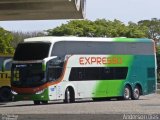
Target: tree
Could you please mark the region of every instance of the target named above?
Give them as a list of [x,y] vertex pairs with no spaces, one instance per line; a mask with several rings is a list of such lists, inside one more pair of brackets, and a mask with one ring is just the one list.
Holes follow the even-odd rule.
[[129,25],[126,25],[120,21],[115,19],[114,21],[107,20],[103,19],[97,19],[96,21],[82,20],[76,20],[70,21],[66,24],[62,24],[62,25],[53,29],[48,30],[48,35],[53,36],[66,36],[70,35],[77,36],[97,37],[126,37],[139,38],[146,37],[146,27],[144,26],[140,26],[134,23],[131,23],[130,21]]
[[94,22],[87,20],[71,20],[73,21],[69,21],[67,24],[63,24],[59,27],[57,27],[53,29],[47,30],[48,34],[48,35],[53,36],[66,36],[70,35],[75,36],[93,36],[95,32],[95,29]]
[[29,32],[25,33],[21,32],[12,32],[13,36],[13,41],[12,39],[11,46],[15,49],[17,47],[18,43],[20,43],[24,41],[24,39],[32,37],[44,36],[45,34],[41,32]]
[[99,26],[104,27],[104,31],[103,29],[102,33],[105,32],[105,36],[108,37],[124,37],[126,32],[126,28],[125,24],[124,24],[120,21],[115,19],[114,21],[107,20],[103,19],[98,19],[100,20],[96,20],[95,22],[97,26]]
[[150,19],[152,20],[143,20],[138,22],[138,25],[141,26],[146,26],[148,30],[147,31],[147,37],[152,39],[156,39],[157,36],[160,36],[160,19],[154,18]]
[[7,31],[2,28],[0,28],[0,54],[13,54],[14,53],[14,49],[11,45],[11,43],[13,39],[13,34],[12,36],[11,32]]
[[147,33],[146,35],[148,29],[147,28],[146,26],[142,26],[132,22],[129,22],[127,28],[128,28],[125,36],[131,38],[146,38],[147,37]]

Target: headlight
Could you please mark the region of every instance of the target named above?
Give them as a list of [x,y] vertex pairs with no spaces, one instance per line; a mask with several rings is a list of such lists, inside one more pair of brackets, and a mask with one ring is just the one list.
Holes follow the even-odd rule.
[[11,91],[13,95],[17,95],[18,93],[12,90],[13,91]]
[[45,89],[41,90],[35,93],[37,94],[41,94],[45,91],[43,90]]

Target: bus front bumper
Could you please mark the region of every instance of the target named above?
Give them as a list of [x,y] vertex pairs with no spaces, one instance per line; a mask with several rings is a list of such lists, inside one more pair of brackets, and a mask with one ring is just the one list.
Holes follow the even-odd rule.
[[49,100],[48,91],[49,90],[45,90],[41,93],[29,94],[23,94],[15,93],[17,94],[13,93],[15,94],[12,93],[12,96],[14,97],[12,97],[14,101],[20,101],[27,100],[31,100],[36,101],[34,100],[44,101],[48,101]]

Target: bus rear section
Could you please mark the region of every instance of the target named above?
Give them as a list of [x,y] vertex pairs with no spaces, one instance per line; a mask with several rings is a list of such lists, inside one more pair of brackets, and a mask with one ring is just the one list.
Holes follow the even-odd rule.
[[154,47],[154,42],[149,39],[118,38],[98,38],[64,37],[38,37],[36,38],[27,39],[24,43],[19,44],[16,50],[13,61],[12,70],[12,80],[11,85],[15,100],[33,100],[35,104],[48,103],[49,100],[63,100],[67,103],[76,101],[74,99],[87,98],[92,98],[93,100],[97,100],[107,98],[114,97],[126,99],[126,100],[131,99],[135,100],[139,99],[140,95],[146,95],[151,93],[155,93],[156,87],[156,62]]
[[[93,98],[93,100],[98,100],[102,98],[111,98],[113,97],[127,99],[125,100],[131,99],[135,100],[139,99],[140,95],[146,95],[151,93],[155,93],[156,88],[155,63],[155,59],[154,55],[72,55],[68,60],[67,71],[69,71],[69,75],[65,76],[68,78],[63,78],[68,80],[68,86],[74,89],[75,97],[76,98]],[[66,88],[66,84],[64,87]]]

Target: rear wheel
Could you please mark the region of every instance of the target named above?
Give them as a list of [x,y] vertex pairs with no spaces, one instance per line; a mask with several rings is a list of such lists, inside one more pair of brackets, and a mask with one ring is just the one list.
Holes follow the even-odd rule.
[[125,100],[129,100],[131,97],[131,90],[129,86],[127,84],[124,89],[123,99]]
[[93,101],[104,101],[112,99],[108,97],[107,98],[103,97],[101,98],[92,98]]
[[133,91],[132,94],[131,98],[134,100],[138,100],[140,96],[140,88],[137,86],[136,86]]
[[11,101],[12,97],[11,93],[11,89],[8,87],[4,87],[0,89],[0,101]]
[[34,103],[34,105],[40,105],[40,101],[38,100],[33,101]]

